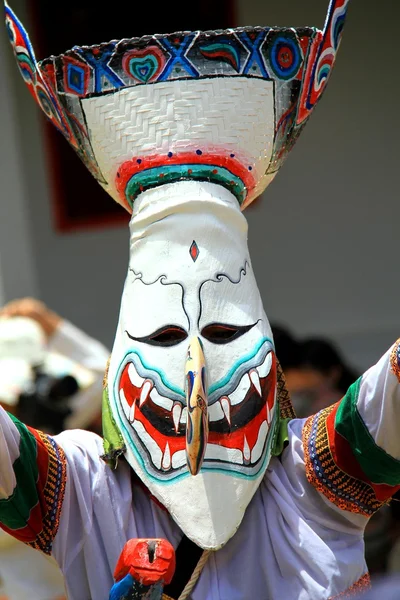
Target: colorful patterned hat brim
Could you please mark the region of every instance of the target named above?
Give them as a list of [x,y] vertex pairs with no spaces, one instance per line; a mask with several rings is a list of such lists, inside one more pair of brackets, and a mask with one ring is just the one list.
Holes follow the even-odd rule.
[[313,28],[242,28],[223,31],[179,33],[121,40],[89,47],[76,47],[62,55],[37,62],[27,32],[12,10],[6,5],[6,22],[9,35],[21,73],[30,91],[46,115],[63,134],[101,185],[130,212],[137,195],[143,190],[165,183],[186,179],[211,181],[227,187],[236,197],[243,208],[263,191],[278,171],[322,94],[332,70],[339,45],[349,0],[331,0],[324,31]]

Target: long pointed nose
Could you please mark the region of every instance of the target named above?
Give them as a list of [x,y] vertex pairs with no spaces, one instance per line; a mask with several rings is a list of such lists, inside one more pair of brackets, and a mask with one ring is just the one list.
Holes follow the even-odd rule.
[[205,359],[200,339],[195,336],[191,341],[189,346],[185,369],[185,384],[187,407],[186,450],[187,465],[192,475],[197,475],[201,469],[206,449],[208,438],[208,407],[206,387],[206,368]]

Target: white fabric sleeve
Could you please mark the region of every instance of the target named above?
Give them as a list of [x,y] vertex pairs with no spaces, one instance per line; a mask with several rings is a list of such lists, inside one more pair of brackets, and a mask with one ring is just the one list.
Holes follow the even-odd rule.
[[5,499],[11,496],[16,486],[16,480],[14,472],[13,465],[19,456],[19,449],[20,435],[15,425],[4,409],[0,405],[0,499]]
[[381,359],[351,386],[341,401],[320,411],[306,420],[303,430],[303,439],[306,473],[309,482],[339,508],[369,517],[391,498],[400,489],[400,387],[399,383],[400,365],[399,341],[381,358]]
[[0,406],[0,522],[3,529],[18,539],[47,554],[51,553],[52,541],[57,533],[60,512],[62,507],[66,478],[66,461],[64,453],[51,436],[32,428],[26,426],[13,416],[8,415]]
[[395,459],[400,460],[400,339],[391,347],[381,359],[362,376],[357,399],[357,410],[361,418],[375,442],[375,444]]
[[[112,471],[100,457],[104,452],[101,438],[94,433],[80,430],[68,430],[55,437],[56,442],[62,447],[67,458],[67,481],[58,533],[53,544],[53,554],[65,574],[80,554],[77,570],[88,569],[91,578],[95,572],[98,554],[106,552],[107,544],[110,550],[116,545],[115,558],[112,562],[114,568],[124,543],[124,522],[132,511],[132,495],[130,467],[122,461],[119,465],[117,471]],[[79,580],[79,572],[75,573]],[[82,573],[85,578],[89,575]]]

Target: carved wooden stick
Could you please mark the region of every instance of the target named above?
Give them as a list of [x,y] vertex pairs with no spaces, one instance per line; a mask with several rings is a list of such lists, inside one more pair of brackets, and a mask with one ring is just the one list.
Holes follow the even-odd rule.
[[188,467],[192,475],[197,475],[201,468],[205,453],[208,439],[208,410],[205,377],[206,379],[206,366],[201,341],[196,337],[190,343],[186,364],[186,390],[187,412],[186,443],[186,455]]
[[171,544],[165,539],[131,539],[125,545],[122,551],[114,573],[115,583],[110,592],[109,600],[161,600],[164,584],[169,584],[175,571],[175,551]]

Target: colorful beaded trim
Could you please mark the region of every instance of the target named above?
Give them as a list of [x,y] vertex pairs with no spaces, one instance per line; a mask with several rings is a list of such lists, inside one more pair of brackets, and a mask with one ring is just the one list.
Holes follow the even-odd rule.
[[332,454],[327,427],[327,418],[337,405],[332,405],[308,419],[303,429],[303,439],[306,473],[309,483],[338,507],[343,510],[370,516],[384,504],[379,502],[371,485],[348,474],[337,465]]
[[356,582],[349,588],[345,591],[339,594],[329,598],[329,600],[336,600],[346,598],[350,598],[356,596],[358,596],[361,592],[371,588],[371,584],[370,577],[369,573],[366,573]]
[[395,344],[391,353],[390,360],[391,367],[392,371],[396,376],[399,382],[400,382],[400,340],[398,340]]
[[281,419],[292,419],[296,417],[296,416],[291,400],[290,395],[288,390],[287,390],[285,377],[281,365],[277,359],[277,388],[279,404],[280,415]]
[[46,554],[51,554],[52,547],[52,543],[57,533],[59,525],[61,510],[65,492],[66,478],[66,459],[65,454],[61,447],[55,442],[53,438],[41,432],[38,432],[40,438],[47,450],[49,459],[47,479],[43,491],[44,497],[47,507],[47,513],[43,523],[43,528],[34,541],[28,544],[34,548],[40,550]]

